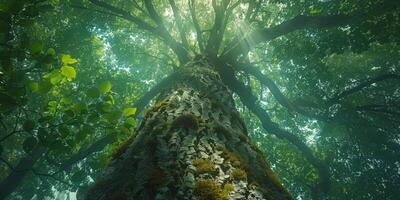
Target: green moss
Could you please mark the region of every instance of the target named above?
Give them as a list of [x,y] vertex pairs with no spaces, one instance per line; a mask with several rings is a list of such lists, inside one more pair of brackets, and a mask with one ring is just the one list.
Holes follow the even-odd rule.
[[185,114],[180,116],[179,116],[176,118],[174,120],[171,124],[171,129],[179,128],[196,129],[199,127],[199,121],[197,117],[195,115],[191,114]]
[[112,157],[113,160],[121,156],[127,149],[132,142],[133,141],[133,137],[130,137],[129,139],[123,142],[120,146],[113,150]]
[[156,104],[146,111],[145,116],[145,117],[149,117],[150,114],[159,110],[161,110],[168,106],[169,104],[168,100],[165,100],[161,101],[157,103]]
[[235,169],[231,172],[230,177],[234,180],[243,180],[247,179],[247,175],[245,171],[241,169],[235,168],[237,169]]
[[212,173],[210,174],[217,173],[217,169],[215,167],[214,163],[211,162],[211,161],[203,159],[197,159],[192,163],[195,165],[196,169],[195,173],[197,174]]
[[249,143],[250,141],[250,140],[247,135],[243,134],[240,134],[239,137],[240,140],[246,143]]
[[233,152],[231,152],[225,149],[224,152],[226,154],[226,158],[229,160],[232,166],[242,168],[244,164],[241,158]]
[[215,180],[209,179],[199,179],[195,184],[194,189],[194,193],[197,197],[200,200],[226,200],[227,198],[224,194],[219,184],[214,181]]
[[223,187],[223,194],[224,198],[228,199],[228,197],[230,192],[234,191],[234,187],[233,184],[229,183],[225,183]]

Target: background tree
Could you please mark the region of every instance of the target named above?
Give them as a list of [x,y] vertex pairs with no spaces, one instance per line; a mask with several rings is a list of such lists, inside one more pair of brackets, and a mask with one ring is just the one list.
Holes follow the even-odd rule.
[[234,100],[247,125],[250,138],[267,156],[271,166],[294,197],[306,199],[315,198],[340,199],[395,199],[399,194],[399,88],[399,4],[396,0],[366,1],[199,1],[41,1],[19,1],[5,0],[0,3],[1,60],[0,105],[2,130],[0,139],[1,169],[0,198],[23,199],[70,196],[76,191],[79,198],[88,186],[110,160],[113,150],[129,137],[136,126],[134,118],[154,97],[175,81],[174,75],[197,55],[202,55],[209,64],[215,66],[226,86],[235,93]]

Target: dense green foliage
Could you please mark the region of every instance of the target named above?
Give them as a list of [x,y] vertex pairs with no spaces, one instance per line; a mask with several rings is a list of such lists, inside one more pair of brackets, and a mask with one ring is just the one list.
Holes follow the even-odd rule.
[[[135,102],[159,81],[180,67],[182,61],[169,46],[165,38],[160,38],[112,11],[85,0],[0,0],[0,182],[15,171],[29,171],[9,199],[27,199],[62,198],[67,195],[82,195],[108,162],[114,150],[133,133],[137,120]],[[324,199],[394,199],[400,196],[400,39],[400,8],[396,0],[346,0],[342,1],[326,0],[271,0],[261,1],[238,0],[231,2],[233,9],[221,42],[223,48],[237,36],[244,37],[257,28],[272,27],[301,14],[309,16],[347,15],[354,16],[346,25],[314,29],[310,27],[285,34],[268,42],[255,42],[249,52],[241,61],[249,63],[273,80],[290,104],[285,106],[258,79],[243,72],[238,72],[237,76],[249,87],[258,98],[258,102],[281,127],[297,136],[311,148],[316,156],[329,166],[330,188]],[[235,95],[238,107],[247,124],[251,138],[264,151],[274,170],[292,194],[299,199],[311,199],[313,187],[318,180],[318,172],[294,145],[267,132],[262,128],[258,119],[247,110]],[[190,57],[203,52],[197,43],[199,37],[189,9],[195,8],[198,24],[204,32],[203,37],[208,38],[213,25],[214,14],[211,1],[176,1],[176,7],[180,9],[181,17],[177,20],[168,0],[152,0],[156,10],[170,35],[178,41],[181,36],[179,30],[184,29]],[[151,25],[155,23],[142,1],[108,0],[109,4],[122,9]],[[21,160],[39,147],[44,147],[44,152],[33,166],[26,168],[15,168]],[[107,143],[101,143],[103,138],[107,138]]]

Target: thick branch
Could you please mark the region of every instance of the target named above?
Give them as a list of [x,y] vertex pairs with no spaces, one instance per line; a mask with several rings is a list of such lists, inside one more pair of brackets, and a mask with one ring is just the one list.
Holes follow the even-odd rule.
[[32,169],[37,160],[45,153],[46,149],[46,148],[41,146],[37,146],[32,152],[32,153],[27,155],[23,158],[22,158],[14,169],[0,184],[0,200],[4,199],[14,191],[19,185],[25,177],[26,176],[30,169]]
[[273,27],[258,29],[245,36],[241,39],[235,38],[225,49],[223,55],[223,59],[236,59],[239,55],[243,54],[244,55],[260,43],[269,41],[273,39],[284,35],[297,30],[311,28],[326,28],[344,25],[347,25],[351,23],[358,23],[361,21],[365,20],[365,16],[378,16],[382,14],[393,10],[399,7],[400,1],[386,0],[376,4],[370,9],[366,10],[356,13],[351,16],[345,15],[312,16],[308,16],[300,15],[290,20],[284,22],[280,24]]
[[200,50],[200,53],[204,53],[204,49],[205,49],[204,45],[204,41],[202,32],[201,28],[197,19],[195,8],[195,0],[189,0],[189,8],[190,12],[194,27],[195,27],[197,38],[198,45]]
[[276,26],[268,28],[258,29],[252,32],[243,38],[239,39],[237,38],[228,45],[223,55],[224,58],[235,58],[241,54],[245,55],[249,51],[257,45],[262,42],[266,42],[291,32],[302,29],[311,28],[324,28],[338,26],[348,24],[350,21],[350,17],[343,15],[321,16],[306,16],[300,15],[292,19],[284,22]]
[[58,171],[67,171],[76,163],[94,153],[102,150],[109,144],[113,143],[116,139],[116,135],[114,134],[110,134],[98,140],[86,148],[81,148],[77,153],[73,155],[68,159],[63,162],[60,166]]
[[340,93],[335,95],[330,100],[329,98],[328,102],[330,105],[337,103],[343,98],[359,91],[375,83],[386,80],[391,79],[400,79],[400,75],[392,74],[386,74],[370,79],[361,83],[356,86],[346,90]]
[[215,17],[213,26],[210,33],[207,43],[206,50],[207,55],[212,58],[217,56],[222,41],[223,33],[225,28],[224,24],[226,16],[227,17],[226,13],[229,3],[230,5],[230,0],[223,1],[219,4],[214,0],[212,2],[212,3],[214,10]]
[[138,17],[131,15],[130,13],[106,3],[98,0],[88,0],[92,3],[107,10],[108,10],[113,13],[120,16],[121,17],[136,24],[139,28],[149,31],[157,35],[157,29],[154,27],[150,25]]
[[[25,177],[28,172],[32,170],[35,174],[34,165],[38,159],[39,159],[43,156],[46,149],[43,147],[39,146],[34,149],[32,153],[21,159],[16,167],[10,166],[12,170],[10,174],[0,183],[0,199],[4,199],[14,191],[19,185]],[[103,150],[105,146],[115,141],[116,139],[116,134],[111,134],[100,139],[92,144],[86,148],[81,148],[79,152],[73,155],[68,159],[61,164],[57,172],[52,174],[48,174],[48,176],[53,177],[56,173],[69,170],[72,165],[76,163],[94,153]],[[43,175],[42,173],[38,175]]]
[[325,116],[323,116],[313,113],[308,112],[300,108],[295,106],[286,98],[272,79],[271,79],[266,75],[265,75],[255,67],[250,64],[242,64],[238,65],[233,65],[234,69],[241,70],[248,74],[253,76],[262,84],[266,86],[277,101],[279,103],[290,111],[294,111],[308,117],[322,121],[328,122],[329,118]]
[[138,100],[136,101],[135,106],[137,108],[137,112],[135,113],[135,117],[136,116],[141,113],[146,105],[150,102],[153,97],[154,97],[162,91],[167,88],[171,86],[174,82],[178,80],[180,76],[179,77],[179,72],[176,72],[172,74],[163,79],[153,87],[147,92]]
[[296,136],[289,132],[285,130],[280,128],[277,124],[273,122],[265,110],[257,103],[257,99],[252,93],[250,89],[236,79],[233,69],[227,66],[221,62],[216,64],[218,72],[221,76],[222,80],[238,95],[245,106],[258,117],[261,122],[263,127],[266,131],[275,135],[279,138],[287,140],[298,148],[304,155],[307,159],[318,171],[320,179],[319,183],[316,187],[325,192],[330,188],[329,172],[327,166],[324,165],[323,162],[314,156],[312,150],[300,139]]
[[271,79],[266,75],[265,75],[255,67],[249,64],[244,64],[239,66],[237,65],[233,66],[236,68],[237,67],[248,74],[253,76],[260,81],[260,83],[266,86],[270,91],[277,101],[283,106],[287,108],[291,111],[294,111],[295,109],[288,99],[284,96],[278,87],[272,79]]
[[175,0],[169,0],[169,2],[173,12],[179,32],[182,42],[183,46],[187,49],[189,48],[188,42],[186,36],[186,32],[183,26],[183,25],[180,12],[177,6],[176,5]]
[[158,27],[154,27],[150,25],[138,17],[132,15],[128,12],[99,0],[89,0],[94,4],[107,10],[127,20],[132,22],[142,29],[148,31],[164,40],[164,41],[174,52],[178,57],[180,62],[184,64],[184,63],[188,62],[188,58],[187,51],[180,43],[176,42],[162,24],[161,19],[156,13],[153,6],[152,7],[151,1],[147,0],[145,2],[151,18],[156,21]]

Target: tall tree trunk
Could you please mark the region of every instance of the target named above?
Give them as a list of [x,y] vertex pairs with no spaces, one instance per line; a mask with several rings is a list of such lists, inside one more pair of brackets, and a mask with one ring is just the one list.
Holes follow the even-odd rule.
[[114,154],[113,160],[100,179],[89,189],[86,198],[90,200],[111,199],[197,199],[201,200],[246,199],[292,199],[290,195],[273,174],[263,155],[248,138],[246,128],[235,107],[231,94],[223,84],[218,74],[206,63],[199,61],[190,63],[180,72],[180,78],[175,85],[161,94],[158,101],[145,115],[143,120],[137,129],[135,136],[119,148]]

